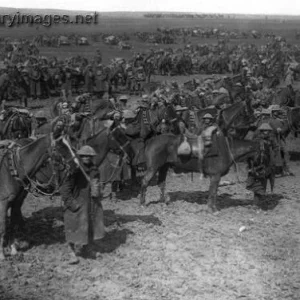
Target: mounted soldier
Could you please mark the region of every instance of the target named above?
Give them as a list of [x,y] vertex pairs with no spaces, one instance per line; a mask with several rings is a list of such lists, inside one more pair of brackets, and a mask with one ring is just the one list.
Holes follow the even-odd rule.
[[184,106],[185,107],[178,105],[175,108],[176,113],[177,117],[177,122],[179,131],[181,134],[185,134],[187,131],[187,124],[185,116],[184,117],[185,112],[188,112],[188,107]]
[[204,144],[205,147],[209,147],[211,145],[212,141],[212,134],[218,130],[218,125],[215,123],[214,118],[210,113],[208,113],[204,115],[202,119],[203,121],[201,131],[201,136],[203,140]]
[[92,147],[86,145],[81,147],[77,153],[80,158],[81,167],[77,168],[74,172],[70,174],[64,182],[60,189],[61,198],[64,204],[64,220],[66,240],[71,250],[71,258],[69,262],[73,264],[80,262],[78,256],[82,255],[85,247],[94,243],[94,241],[102,239],[105,235],[103,210],[101,202],[102,197],[100,189],[100,178],[98,169],[94,164],[93,159],[96,155],[96,153]]
[[38,138],[47,134],[51,132],[51,124],[52,123],[48,122],[48,119],[44,111],[39,111],[35,114],[33,122],[32,138]]

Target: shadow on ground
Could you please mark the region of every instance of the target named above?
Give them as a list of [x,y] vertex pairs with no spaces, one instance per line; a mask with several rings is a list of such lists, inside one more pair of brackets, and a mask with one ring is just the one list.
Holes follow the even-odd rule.
[[290,160],[293,161],[300,161],[300,152],[296,151],[289,151]]
[[[33,213],[31,217],[25,219],[25,227],[24,232],[18,234],[18,238],[29,243],[25,249],[20,248],[23,250],[37,246],[42,245],[46,245],[61,244],[65,243],[64,227],[63,220],[63,209],[60,207],[48,207]],[[125,228],[121,228],[123,224],[138,221],[159,226],[163,223],[156,217],[152,215],[129,215],[115,214],[115,212],[111,210],[106,210],[104,213],[105,218],[104,222],[106,227],[117,225],[118,228],[110,230],[108,229],[105,237],[97,244],[99,247],[98,251],[106,253],[111,252],[118,248],[122,244],[126,243],[127,236],[135,233]]]
[[[208,203],[207,202],[208,192],[195,191],[189,192],[175,191],[177,192],[170,192],[169,194],[170,198],[170,202],[174,202],[178,200],[182,200],[191,203],[196,203],[200,205],[204,205]],[[232,194],[224,193],[217,196],[217,207],[221,210],[232,207],[246,206],[253,205],[253,200],[245,199],[241,199],[233,198]],[[284,197],[279,194],[269,194],[265,196],[265,197],[259,207],[264,210],[273,210],[278,204],[280,200]]]

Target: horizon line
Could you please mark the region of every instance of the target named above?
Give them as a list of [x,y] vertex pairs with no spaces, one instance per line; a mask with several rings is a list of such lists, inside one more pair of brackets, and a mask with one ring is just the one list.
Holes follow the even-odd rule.
[[12,7],[0,6],[0,8],[9,9],[20,10],[24,9],[29,10],[58,10],[62,11],[81,12],[87,12],[108,13],[152,13],[181,14],[211,14],[215,15],[219,14],[226,15],[237,15],[258,16],[267,16],[296,17],[300,17],[300,14],[286,14],[274,13],[270,14],[262,13],[261,14],[255,13],[239,13],[231,12],[233,13],[223,12],[204,12],[190,11],[186,12],[182,11],[151,11],[129,10],[112,11],[86,10],[78,10],[59,8],[36,8],[16,7]]

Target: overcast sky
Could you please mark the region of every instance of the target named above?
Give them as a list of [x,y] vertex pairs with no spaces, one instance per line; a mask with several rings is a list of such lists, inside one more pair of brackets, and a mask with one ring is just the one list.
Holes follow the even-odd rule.
[[103,12],[112,11],[169,11],[192,12],[230,13],[257,14],[279,14],[300,15],[300,0],[216,0],[160,0],[122,0],[52,0],[0,0],[0,6],[4,7],[25,8],[52,8],[72,10],[87,10]]

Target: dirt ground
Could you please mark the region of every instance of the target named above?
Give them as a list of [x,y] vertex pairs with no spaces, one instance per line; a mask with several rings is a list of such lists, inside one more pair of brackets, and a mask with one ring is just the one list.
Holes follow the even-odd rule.
[[[26,200],[22,211],[26,219],[26,233],[23,239],[29,242],[29,248],[20,243],[22,250],[17,257],[9,257],[0,265],[0,300],[161,300],[232,300],[236,299],[255,300],[265,300],[300,299],[300,189],[299,184],[300,162],[294,159],[296,153],[299,157],[300,138],[290,141],[289,148],[293,153],[291,169],[297,176],[276,178],[275,193],[265,198],[268,204],[266,210],[259,210],[252,206],[252,195],[245,188],[246,169],[240,164],[238,176],[242,183],[237,183],[237,175],[233,172],[223,178],[225,184],[219,188],[218,204],[220,213],[213,215],[206,212],[206,199],[208,187],[208,180],[199,181],[199,175],[175,175],[170,171],[167,181],[167,187],[171,200],[170,204],[155,203],[160,195],[156,186],[148,188],[147,201],[150,205],[145,208],[140,207],[138,197],[131,197],[128,190],[118,196],[118,201],[109,199],[109,188],[106,189],[103,203],[107,235],[99,244],[98,250],[100,254],[97,258],[83,258],[78,265],[68,265],[68,251],[65,243],[61,203],[59,197],[50,198],[29,196]],[[97,43],[88,48],[42,49],[42,55],[57,55],[61,58],[80,53],[92,57],[99,45],[103,51],[104,63],[108,62],[113,56],[132,57],[132,52],[121,52],[115,47],[106,46],[101,43]],[[284,34],[289,31],[289,39],[293,39],[295,24],[272,24],[275,32]],[[49,106],[51,101],[30,102],[33,111]],[[141,51],[154,46],[133,41],[135,47],[133,51]],[[28,30],[23,27],[9,30],[10,34],[18,36]],[[104,27],[107,20],[103,19],[97,30],[110,31],[113,26]],[[2,29],[0,35],[7,35],[7,30]],[[32,28],[32,34],[38,34],[37,28]],[[154,28],[171,24],[155,24]],[[154,80],[163,80],[171,78],[154,78]],[[194,42],[215,42],[194,40]],[[265,27],[265,23],[256,25]],[[123,24],[120,32],[125,30]]]
[[[64,239],[61,204],[58,196],[51,199],[45,197],[35,198],[29,195],[23,208],[23,212],[26,218],[26,240],[30,243],[28,249],[24,249],[17,257],[10,257],[0,265],[0,300],[14,299],[31,300],[49,299],[123,300],[130,299],[203,300],[228,299],[267,300],[300,299],[300,215],[299,184],[300,162],[291,161],[291,169],[297,176],[277,178],[275,193],[266,198],[268,204],[266,210],[259,210],[252,206],[252,196],[245,188],[246,169],[242,164],[238,169],[238,176],[241,182],[237,184],[237,174],[233,172],[223,178],[225,185],[220,187],[218,201],[220,212],[214,216],[206,212],[207,178],[200,182],[198,174],[175,175],[170,171],[167,181],[167,187],[171,200],[170,204],[155,203],[160,195],[156,186],[148,188],[146,208],[140,207],[138,197],[131,198],[128,190],[119,195],[117,201],[108,199],[110,189],[106,188],[103,202],[107,235],[98,245],[99,256],[95,258],[83,258],[77,266],[67,264],[68,252]],[[299,149],[300,140],[291,140],[290,148]]]

